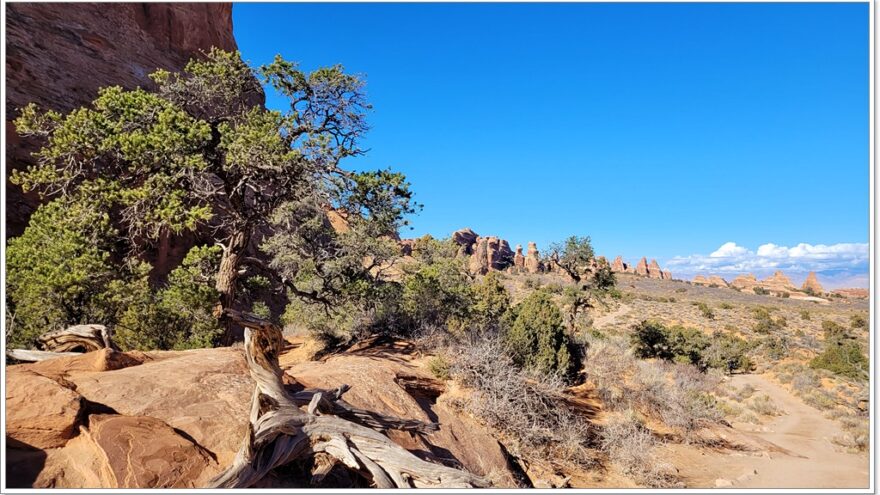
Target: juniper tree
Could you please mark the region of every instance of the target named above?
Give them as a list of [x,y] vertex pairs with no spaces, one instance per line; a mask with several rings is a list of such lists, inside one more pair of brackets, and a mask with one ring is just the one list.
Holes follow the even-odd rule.
[[[333,207],[343,203],[389,228],[399,223],[403,214],[411,211],[409,185],[397,173],[351,173],[340,167],[345,158],[363,154],[358,142],[367,129],[365,114],[371,108],[365,98],[363,80],[335,65],[306,73],[279,56],[270,64],[254,69],[240,59],[240,55],[215,49],[188,63],[181,73],[160,70],[150,75],[157,90],[104,87],[91,104],[64,115],[53,111],[41,112],[33,104],[24,108],[14,123],[19,134],[43,137],[44,145],[36,155],[36,164],[12,175],[13,182],[48,197],[76,198],[106,205],[115,227],[126,238],[130,256],[169,233],[203,230],[223,249],[215,280],[221,310],[236,303],[236,283],[248,260],[247,251],[257,235],[272,230],[272,221],[290,202],[307,202]],[[289,106],[283,111],[266,110],[260,103],[260,81],[287,99]]]

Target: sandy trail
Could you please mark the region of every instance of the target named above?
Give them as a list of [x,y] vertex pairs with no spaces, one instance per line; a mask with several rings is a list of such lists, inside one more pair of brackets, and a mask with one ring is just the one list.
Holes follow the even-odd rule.
[[[678,451],[680,472],[688,481],[688,486],[751,488],[867,488],[869,484],[869,458],[867,454],[849,454],[830,440],[843,432],[837,423],[822,416],[820,411],[806,404],[781,386],[761,375],[738,375],[733,377],[731,383],[738,388],[750,383],[757,391],[754,395],[767,394],[785,413],[754,429],[751,434],[785,448],[802,457],[797,457],[774,453],[757,456],[736,453],[708,452],[699,453]],[[735,428],[742,431],[750,431],[746,425],[734,424]]]
[[605,327],[617,323],[617,318],[618,318],[626,314],[631,310],[631,306],[622,303],[616,310],[608,314],[595,318],[593,323],[593,327],[600,330]]

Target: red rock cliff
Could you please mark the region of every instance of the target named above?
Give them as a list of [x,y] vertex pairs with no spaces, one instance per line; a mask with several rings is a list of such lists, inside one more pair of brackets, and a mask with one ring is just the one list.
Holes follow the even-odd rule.
[[[100,87],[118,85],[129,88],[151,85],[147,75],[158,68],[179,71],[194,54],[214,46],[228,50],[237,49],[232,30],[232,5],[228,3],[102,3],[6,3],[7,48],[6,65],[6,98],[7,120],[17,117],[17,109],[32,101],[43,108],[67,111],[91,101]],[[18,186],[10,185],[7,177],[7,236],[20,235],[37,203],[36,197],[23,194]],[[32,160],[29,154],[36,149],[35,143],[17,137],[11,124],[7,122],[7,170],[26,167]]]

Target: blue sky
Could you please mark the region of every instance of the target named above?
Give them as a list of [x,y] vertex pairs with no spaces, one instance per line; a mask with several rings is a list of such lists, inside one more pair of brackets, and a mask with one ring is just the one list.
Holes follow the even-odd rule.
[[[841,4],[236,4],[233,10],[235,36],[244,58],[255,64],[269,62],[277,52],[308,70],[338,63],[366,77],[372,129],[364,143],[371,153],[348,164],[354,168],[393,168],[406,173],[424,210],[412,219],[414,230],[401,233],[405,238],[426,233],[441,237],[468,225],[481,235],[499,235],[514,244],[537,241],[539,248],[569,235],[590,235],[598,253],[634,261],[645,255],[681,274],[751,267],[759,276],[780,266],[797,274],[816,267],[832,285],[847,285],[853,277],[866,279],[869,219],[868,4]],[[742,249],[727,263],[705,263],[722,249],[729,242]],[[765,245],[789,248],[784,261],[762,255],[775,251]],[[269,107],[280,107],[280,100],[269,99]]]

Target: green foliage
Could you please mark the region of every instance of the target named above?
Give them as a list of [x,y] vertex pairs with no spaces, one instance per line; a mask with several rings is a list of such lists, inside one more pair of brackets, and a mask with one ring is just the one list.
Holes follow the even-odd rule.
[[705,350],[702,357],[702,361],[710,368],[722,369],[729,373],[740,371],[746,372],[750,371],[754,368],[754,364],[747,354],[751,350],[753,346],[744,340],[738,337],[720,332],[716,332],[712,337],[710,345]]
[[826,341],[835,341],[849,338],[850,337],[848,329],[841,325],[833,321],[828,320],[824,320],[821,325],[823,332]]
[[863,315],[859,314],[851,315],[850,320],[851,328],[854,330],[868,330],[868,320]]
[[776,318],[772,317],[771,313],[771,309],[761,306],[759,306],[754,309],[754,314],[756,321],[752,328],[756,333],[763,334],[770,334],[781,330],[787,325],[785,318],[780,316]]
[[761,348],[768,357],[775,360],[780,360],[789,356],[791,345],[788,338],[784,335],[770,335],[761,340],[760,345]]
[[471,309],[472,320],[479,329],[496,329],[500,327],[502,320],[510,308],[511,301],[509,293],[501,282],[501,275],[497,272],[491,271],[473,286],[473,305]]
[[115,339],[122,349],[183,349],[209,347],[214,345],[221,332],[218,322],[212,313],[218,294],[212,283],[220,256],[220,248],[216,246],[206,247],[196,246],[190,250],[181,264],[170,273],[166,285],[158,289],[151,288],[149,280],[150,266],[143,262],[130,262],[131,277],[127,280],[114,280],[109,287],[109,300],[116,311],[115,320]]
[[703,369],[710,368],[719,368],[731,373],[738,370],[749,370],[753,365],[746,354],[751,348],[747,342],[734,336],[716,332],[711,338],[699,330],[678,326],[667,327],[656,321],[646,320],[635,326],[631,335],[631,341],[635,356],[643,359],[650,358],[658,358],[684,364],[691,364]]
[[585,284],[585,289],[607,290],[615,286],[616,280],[610,266],[604,258],[598,261],[594,260],[594,253],[591,243],[590,237],[583,237],[571,236],[562,243],[554,243],[549,246],[547,259],[549,263],[554,264],[567,274],[576,282]]
[[729,309],[734,309],[734,306],[731,304],[726,302],[722,302],[719,306],[720,309],[731,310]]
[[449,363],[441,356],[434,356],[427,362],[428,369],[434,377],[443,380],[448,380],[451,378],[450,367]]
[[579,354],[569,340],[564,327],[561,313],[547,292],[536,291],[512,309],[512,324],[504,336],[504,341],[515,364],[523,368],[536,370],[543,373],[556,374],[568,381],[572,381],[580,368]]
[[770,294],[769,290],[759,286],[757,286],[753,288],[754,293],[758,295],[766,295]]
[[706,303],[702,302],[695,302],[691,303],[698,308],[704,317],[711,320],[714,319],[715,315],[711,309]]
[[108,255],[115,232],[106,215],[93,205],[59,199],[38,208],[31,218],[29,225],[21,236],[10,240],[6,249],[7,286],[7,300],[10,310],[15,316],[15,325],[8,337],[7,345],[17,347],[34,347],[38,336],[45,332],[76,324],[105,322],[108,311],[103,296],[112,280],[118,276]]
[[[461,259],[444,259],[430,264],[422,265],[406,274],[403,281],[402,310],[414,328],[430,326],[449,327],[460,329],[467,321],[474,306],[474,288]],[[485,306],[488,316],[498,308]],[[495,291],[485,286],[486,291]]]
[[839,375],[858,380],[868,380],[869,365],[868,360],[862,351],[858,343],[853,341],[832,340],[826,343],[825,350],[810,362],[810,366],[815,369],[825,369]]
[[799,312],[801,319],[806,320],[804,321],[809,321],[811,320],[811,316],[810,312],[806,310],[803,310]]

